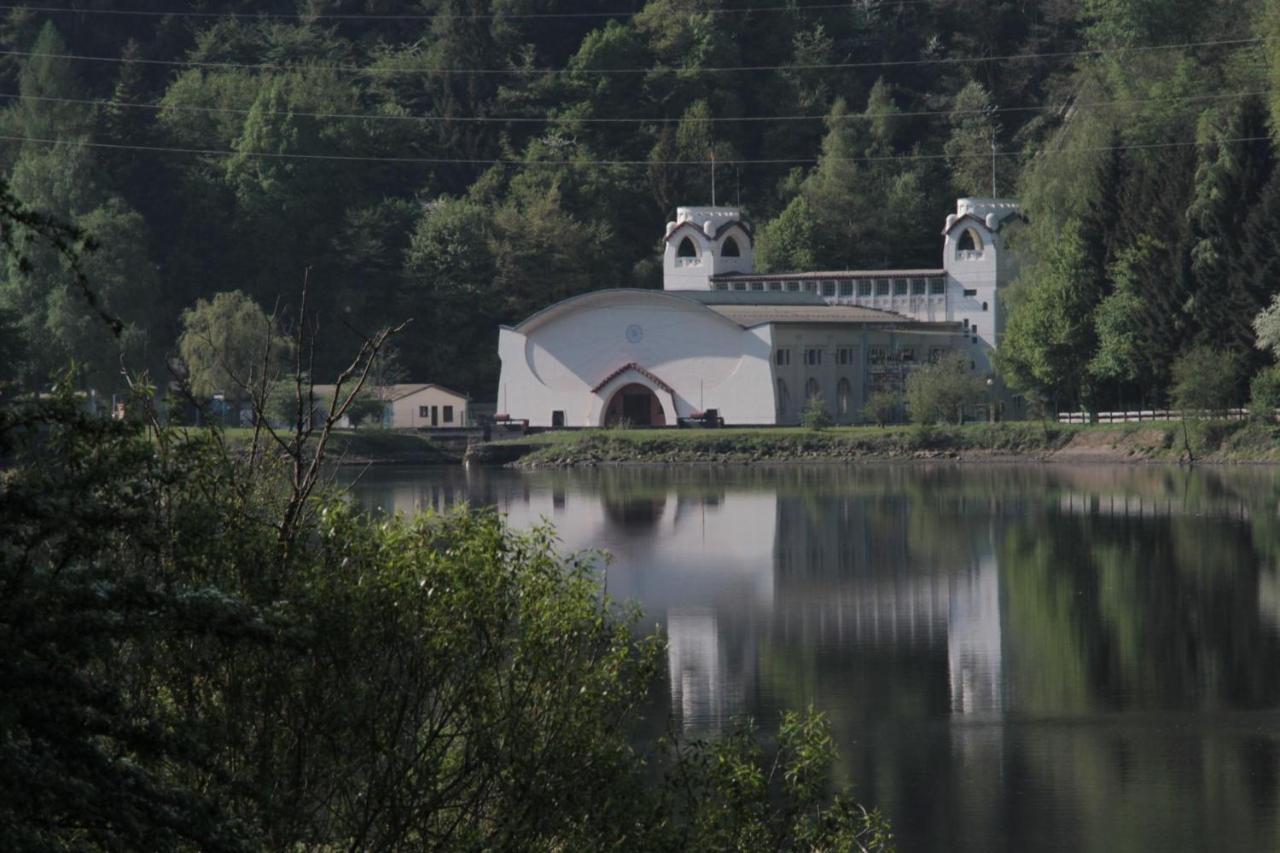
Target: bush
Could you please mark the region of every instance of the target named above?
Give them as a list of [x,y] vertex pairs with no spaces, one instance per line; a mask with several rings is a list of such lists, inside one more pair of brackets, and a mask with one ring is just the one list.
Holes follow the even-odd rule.
[[1273,365],[1259,371],[1252,379],[1250,385],[1250,408],[1252,416],[1268,420],[1273,420],[1276,409],[1280,409],[1280,365]]
[[863,416],[883,427],[895,420],[902,403],[901,397],[897,392],[881,390],[873,393],[868,399],[863,409]]
[[1238,369],[1238,362],[1233,354],[1198,345],[1175,360],[1172,370],[1173,383],[1170,396],[1174,407],[1182,411],[1184,415],[1203,412],[1213,415],[1224,415],[1234,400]]
[[814,394],[809,397],[801,414],[801,425],[809,429],[820,430],[833,426],[834,421],[825,404],[821,394]]
[[592,555],[558,556],[549,528],[517,534],[491,511],[374,519],[354,510],[341,496],[302,494],[288,476],[294,461],[275,454],[235,455],[214,435],[147,434],[141,421],[110,421],[84,415],[69,392],[50,405],[0,410],[0,453],[15,463],[0,481],[0,694],[0,849],[483,849],[487,850],[888,849],[885,819],[829,789],[833,743],[820,715],[789,715],[771,755],[746,724],[715,743],[638,744],[635,722],[662,659],[662,642],[633,632],[637,613],[609,602]]
[[922,424],[933,424],[941,421],[963,423],[965,409],[981,403],[986,398],[987,388],[983,380],[973,373],[968,360],[956,352],[935,363],[916,368],[908,377],[906,383],[906,396],[912,421]]

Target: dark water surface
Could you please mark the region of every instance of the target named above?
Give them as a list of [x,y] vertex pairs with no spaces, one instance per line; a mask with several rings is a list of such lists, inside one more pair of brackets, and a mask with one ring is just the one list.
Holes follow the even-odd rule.
[[467,501],[499,507],[517,527],[552,521],[567,549],[604,548],[614,555],[607,583],[614,597],[636,599],[669,636],[668,672],[654,717],[668,709],[678,726],[701,734],[744,712],[773,725],[782,709],[814,704],[830,716],[841,752],[840,773],[861,798],[890,814],[903,851],[1280,851],[1280,472],[1269,468],[1195,471],[1149,467],[888,466],[636,469],[530,473],[452,468],[369,470],[355,492],[368,507],[409,511]]

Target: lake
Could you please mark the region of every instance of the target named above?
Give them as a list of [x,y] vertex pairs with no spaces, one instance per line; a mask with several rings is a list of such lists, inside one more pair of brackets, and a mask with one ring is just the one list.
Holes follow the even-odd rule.
[[644,468],[533,472],[457,468],[369,469],[353,491],[371,510],[443,509],[465,500],[499,508],[518,528],[550,521],[568,550],[599,548],[612,554],[606,581],[613,597],[636,600],[669,637],[667,668],[647,723],[661,730],[667,719],[691,734],[713,733],[734,715],[747,714],[773,728],[782,710],[814,704],[830,718],[840,751],[838,774],[863,801],[887,812],[903,850],[1280,851],[1280,471],[1268,468],[1186,470],[1151,466],[887,465],[715,468]]

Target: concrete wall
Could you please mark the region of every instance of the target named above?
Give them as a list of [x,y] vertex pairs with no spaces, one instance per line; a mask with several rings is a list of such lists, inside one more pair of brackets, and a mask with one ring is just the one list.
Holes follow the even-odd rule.
[[[812,379],[837,423],[862,423],[862,410],[871,394],[878,390],[901,390],[912,367],[927,364],[931,349],[959,352],[974,362],[975,371],[983,371],[981,344],[974,346],[966,335],[926,328],[909,330],[869,326],[826,324],[776,326],[773,334],[775,354],[772,360],[775,388],[780,378],[788,390],[786,405],[779,404],[777,424],[798,424],[807,398],[806,390]],[[840,381],[848,380],[850,393],[847,406],[841,411]],[[806,350],[819,350],[820,364],[807,364]],[[778,349],[789,350],[788,364],[779,365],[775,355]],[[840,349],[850,350],[850,364],[839,364]],[[901,358],[907,348],[912,350],[913,362],[903,362]],[[883,352],[884,358],[878,361],[874,356],[876,348]]]

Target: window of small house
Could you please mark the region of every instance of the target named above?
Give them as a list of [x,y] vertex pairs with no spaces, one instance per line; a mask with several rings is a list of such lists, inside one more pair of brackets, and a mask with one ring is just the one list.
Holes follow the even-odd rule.
[[430,418],[430,411],[428,406],[419,406],[418,411],[418,416],[421,418]]
[[443,408],[443,422],[448,423],[453,423],[453,415],[454,407],[450,405],[445,405]]

